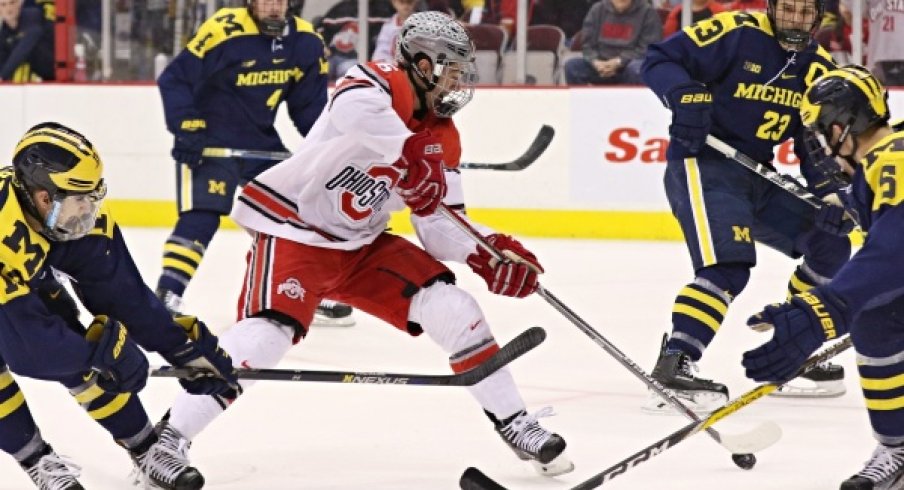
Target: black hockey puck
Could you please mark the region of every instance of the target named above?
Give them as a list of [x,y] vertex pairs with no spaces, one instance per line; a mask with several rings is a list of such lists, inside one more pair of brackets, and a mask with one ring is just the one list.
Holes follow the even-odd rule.
[[751,470],[755,465],[757,461],[755,455],[749,453],[745,454],[732,454],[732,458],[735,464],[740,468],[747,470]]

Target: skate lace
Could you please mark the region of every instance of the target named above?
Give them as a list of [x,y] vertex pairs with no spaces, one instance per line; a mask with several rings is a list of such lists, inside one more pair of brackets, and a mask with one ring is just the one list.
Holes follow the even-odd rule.
[[322,299],[319,305],[319,308],[328,310],[332,309],[336,307],[337,303],[335,300],[326,299]]
[[874,482],[880,482],[892,475],[904,465],[904,447],[892,448],[880,445],[874,452],[871,458],[866,464],[865,468],[857,474],[864,477]]
[[699,368],[696,362],[692,360],[689,356],[685,355],[681,355],[679,364],[678,369],[681,374],[689,378],[704,382],[712,381],[711,380],[700,378],[694,375],[699,372]]
[[505,427],[501,431],[510,442],[519,448],[532,454],[538,454],[542,446],[552,434],[537,423],[537,419],[550,416],[555,415],[552,407],[547,406],[532,414],[525,414],[517,417]]
[[40,490],[64,490],[73,484],[77,483],[77,479],[80,475],[81,467],[68,458],[55,453],[51,453],[44,456],[33,466],[26,471]]
[[189,464],[187,452],[190,443],[167,428],[161,432],[158,442],[152,445],[141,458],[136,479],[136,483],[143,481],[145,489],[157,488],[154,484],[154,480],[167,483],[173,483],[176,479]]

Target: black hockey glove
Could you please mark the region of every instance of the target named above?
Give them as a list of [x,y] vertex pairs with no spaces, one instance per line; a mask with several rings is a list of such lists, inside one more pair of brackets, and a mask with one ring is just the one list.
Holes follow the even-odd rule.
[[689,82],[673,88],[666,96],[668,106],[672,111],[673,115],[672,122],[669,128],[669,132],[673,140],[686,147],[692,153],[696,155],[704,145],[711,128],[712,96],[703,84],[696,82]]
[[233,366],[232,359],[218,344],[218,339],[209,331],[204,323],[192,316],[177,316],[174,320],[175,325],[184,330],[189,340],[184,344],[170,351],[160,353],[164,358],[175,367],[194,368],[197,373],[187,378],[180,378],[179,382],[188,393],[199,395],[223,395],[230,398],[235,398],[240,391],[237,374]]
[[846,236],[853,231],[856,225],[853,219],[847,215],[845,208],[838,206],[826,203],[817,210],[815,216],[815,225],[820,229],[834,235],[841,236]]
[[794,296],[788,302],[768,306],[761,312],[748,318],[747,324],[756,330],[763,331],[774,328],[773,338],[759,347],[744,353],[742,363],[745,368],[746,376],[758,382],[784,382],[790,380],[810,355],[818,349],[824,342],[847,333],[850,322],[843,304],[833,296],[817,288]]
[[177,163],[188,165],[189,167],[194,168],[201,165],[202,161],[202,153],[206,144],[206,123],[203,119],[183,120],[179,129],[175,134],[175,141],[171,154]]
[[89,326],[86,337],[90,344],[94,345],[94,352],[90,360],[91,368],[98,373],[97,384],[103,391],[125,393],[137,393],[145,386],[148,375],[149,365],[144,354],[137,345],[128,335],[127,329],[122,323],[103,315],[97,315]]

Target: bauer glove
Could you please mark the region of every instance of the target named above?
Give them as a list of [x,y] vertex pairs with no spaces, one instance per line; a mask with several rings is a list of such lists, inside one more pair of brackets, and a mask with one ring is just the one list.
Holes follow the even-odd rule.
[[195,368],[195,373],[191,376],[179,379],[180,384],[189,393],[199,395],[210,395],[217,394],[231,397],[235,397],[239,389],[237,373],[233,366],[232,359],[219,345],[217,337],[211,333],[203,322],[192,316],[176,316],[174,320],[175,325],[183,330],[189,339],[186,343],[169,351],[159,353],[170,363],[176,367]]
[[703,84],[696,82],[689,82],[677,86],[670,90],[666,96],[667,103],[673,114],[672,122],[669,128],[670,135],[675,141],[684,146],[693,154],[697,154],[704,145],[711,128],[712,96]]
[[91,369],[98,373],[97,385],[106,392],[131,393],[136,393],[145,387],[148,375],[149,365],[144,354],[133,340],[129,337],[126,327],[121,323],[104,315],[97,315],[89,326],[86,335],[86,339],[94,348],[90,361]]
[[413,214],[420,216],[432,215],[445,196],[447,189],[443,169],[443,150],[442,143],[428,131],[412,134],[404,143],[401,157],[392,165],[403,172],[403,178],[397,183],[397,190],[400,195]]
[[825,341],[833,339],[847,333],[850,321],[843,305],[832,295],[815,287],[809,291],[795,295],[788,302],[768,306],[761,312],[750,317],[747,322],[748,326],[759,331],[774,329],[773,338],[759,347],[744,353],[742,363],[745,368],[746,376],[756,381],[779,383],[790,380],[813,352],[817,350]]
[[186,165],[192,168],[200,166],[202,162],[202,154],[206,144],[206,122],[202,119],[183,120],[180,127],[175,133],[175,139],[173,148],[171,154],[177,163]]
[[496,294],[514,297],[525,297],[535,292],[538,286],[538,274],[545,272],[536,257],[519,242],[511,236],[499,234],[494,234],[486,237],[486,241],[499,251],[507,259],[500,262],[494,258],[481,246],[477,245],[477,251],[467,257],[466,262],[474,271],[486,281],[490,291]]

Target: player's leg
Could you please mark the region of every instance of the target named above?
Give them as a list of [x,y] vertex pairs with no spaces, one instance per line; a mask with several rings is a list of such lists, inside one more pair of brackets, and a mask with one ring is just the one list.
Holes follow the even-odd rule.
[[172,234],[167,238],[164,247],[162,272],[158,280],[156,292],[171,313],[181,312],[183,296],[188,285],[196,273],[206,251],[219,226],[221,216],[230,212],[236,187],[239,181],[239,172],[235,160],[207,158],[202,165],[192,169],[184,164],[177,164],[177,201],[179,216]]
[[874,436],[879,443],[871,458],[861,470],[841,485],[841,490],[888,490],[904,488],[904,382],[904,301],[899,299],[888,305],[861,314],[850,332],[857,352],[857,363],[864,395]]
[[[709,411],[727,401],[729,392],[725,385],[695,375],[696,365],[721,326],[731,301],[744,289],[749,278],[749,270],[756,260],[751,228],[753,221],[753,206],[748,197],[750,178],[748,170],[729,162],[686,160],[668,162],[665,178],[666,191],[673,213],[680,223],[695,271],[695,278],[678,292],[672,311],[672,333],[664,342],[652,376],[686,402],[691,409],[702,412]],[[655,394],[643,409],[653,412],[669,412],[672,408]]]
[[[471,295],[454,285],[454,275],[443,265],[423,250],[401,237],[383,234],[374,242],[348,279],[336,292],[336,296],[412,335],[425,333],[450,355],[449,361],[454,372],[461,372],[473,368],[498,351],[499,347],[479,306]],[[509,370],[503,368],[468,389],[494,424],[497,432],[521,459],[530,460],[543,475],[554,475],[572,471],[573,465],[564,452],[566,444],[562,437],[543,428],[536,420],[552,412],[545,409],[529,415]]]
[[[831,234],[816,228],[814,224],[815,208],[767,182],[763,182],[763,200],[756,220],[755,235],[757,240],[793,258],[803,257],[802,261],[793,272],[788,284],[787,297],[829,282],[850,257],[851,247],[849,239]],[[844,372],[842,366],[826,362],[771,394],[775,396],[808,397],[836,397],[844,394],[846,390],[843,382]]]
[[4,362],[0,358],[0,449],[14,457],[39,489],[83,490],[77,479],[80,473],[80,467],[64,456],[57,454],[43,438],[28,408],[25,398]]
[[[340,270],[339,265],[342,261],[335,257],[353,253],[310,247],[259,233],[254,239],[248,256],[245,278],[239,302],[239,322],[218,336],[220,345],[232,358],[236,368],[274,368],[293,345],[303,338],[311,321],[320,297],[318,285],[322,277],[330,281]],[[199,396],[183,392],[179,394],[160,426],[169,427],[181,436],[185,443],[192,440],[235,401],[238,393],[231,396]],[[241,380],[242,393],[255,383],[249,380]]]

